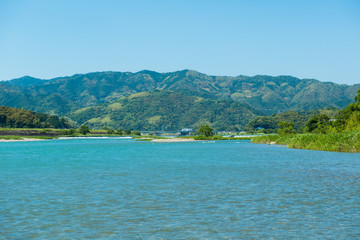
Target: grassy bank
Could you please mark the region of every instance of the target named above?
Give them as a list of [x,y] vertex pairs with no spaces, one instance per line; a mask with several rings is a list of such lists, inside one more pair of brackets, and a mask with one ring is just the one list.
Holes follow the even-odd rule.
[[80,133],[77,129],[58,129],[48,128],[44,129],[38,128],[0,128],[0,139],[22,139],[22,137],[30,138],[48,139],[62,137],[77,137],[90,136],[94,137],[105,136],[134,136],[131,134],[129,135],[125,134],[121,134],[121,135],[113,133],[109,133],[103,130],[90,130],[90,133],[84,134]]
[[257,137],[253,138],[251,142],[254,143],[273,143],[282,145],[286,145],[291,148],[326,151],[343,152],[360,152],[360,132],[344,132],[340,133],[316,134],[297,134],[281,136],[277,135],[272,135]]
[[0,139],[5,140],[22,140],[23,138],[19,136],[13,136],[9,135],[11,136],[5,135],[4,136],[0,136]]
[[155,139],[168,139],[168,137],[163,137],[152,135],[143,135],[141,136],[132,136],[132,138],[137,140],[138,141],[151,141]]

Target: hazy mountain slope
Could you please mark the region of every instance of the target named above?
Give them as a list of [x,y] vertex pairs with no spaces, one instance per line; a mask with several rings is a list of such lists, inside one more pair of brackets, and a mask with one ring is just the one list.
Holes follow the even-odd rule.
[[31,100],[31,96],[26,94],[24,89],[20,87],[11,85],[6,83],[7,82],[0,82],[0,105],[1,105],[20,108],[22,107],[26,109],[33,109],[33,105]]
[[84,108],[69,114],[70,118],[79,124],[87,124],[92,127],[99,128],[107,126],[124,129],[149,130],[153,131],[162,129],[167,130],[176,130],[187,127],[197,128],[202,124],[208,124],[216,130],[242,130],[248,121],[261,113],[244,103],[227,100],[213,100],[187,95],[178,92],[154,90],[156,91],[138,93],[127,97],[122,98],[110,103],[106,103],[102,105]]
[[177,91],[192,96],[197,96],[212,99],[225,98],[244,102],[268,114],[290,110],[315,109],[329,106],[339,108],[344,107],[352,101],[360,84],[350,86],[318,81],[313,79],[300,79],[289,76],[281,76],[275,77],[258,75],[253,77],[241,76],[234,77],[218,76],[212,76],[188,70],[167,73],[159,73],[151,71],[143,71],[135,73],[125,72],[100,72],[84,74],[79,74],[69,77],[62,77],[46,81],[30,79],[15,80],[1,83],[0,89],[9,89],[0,92],[0,104],[11,106],[23,106],[32,110],[63,114],[85,107],[100,104],[114,100],[120,97],[140,92],[155,90],[155,89]]

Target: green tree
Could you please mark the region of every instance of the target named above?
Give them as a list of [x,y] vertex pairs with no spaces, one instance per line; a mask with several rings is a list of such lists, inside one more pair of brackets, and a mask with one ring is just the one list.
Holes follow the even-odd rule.
[[213,136],[214,134],[213,129],[207,125],[201,125],[199,129],[198,130],[198,134],[200,135],[209,136]]
[[115,131],[111,128],[108,128],[107,130],[107,134],[114,134]]
[[132,134],[140,136],[141,135],[140,131],[133,131]]
[[69,128],[70,126],[64,118],[59,118],[60,126],[62,128]]
[[116,133],[114,134],[123,135],[123,131],[121,129],[118,129],[114,132]]
[[307,132],[322,133],[326,133],[328,130],[330,126],[330,121],[329,123],[330,117],[325,114],[318,114],[318,115],[311,117],[305,126],[305,131]]
[[292,122],[287,122],[283,121],[279,123],[279,125],[278,134],[281,135],[294,134],[297,132],[294,129],[294,123]]
[[130,135],[131,134],[131,130],[127,129],[126,128],[125,133],[126,135]]
[[54,128],[61,128],[61,125],[58,117],[56,116],[50,116],[49,118],[48,116],[47,123],[48,121],[50,125]]
[[81,127],[80,125],[79,132],[80,133],[84,135],[87,135],[85,134],[90,133],[90,130],[88,126],[86,125],[82,125]]
[[74,135],[75,133],[75,129],[65,129],[61,131],[61,134],[64,135]]

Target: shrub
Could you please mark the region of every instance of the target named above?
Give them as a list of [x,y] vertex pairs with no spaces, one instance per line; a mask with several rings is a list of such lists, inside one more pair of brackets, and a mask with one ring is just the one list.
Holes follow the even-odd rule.
[[111,128],[107,129],[107,134],[114,134],[115,131]]
[[199,136],[200,135],[203,135],[207,137],[215,135],[214,134],[213,129],[207,125],[201,125],[198,131]]
[[82,135],[87,135],[85,134],[90,133],[90,128],[86,125],[82,125],[79,129],[79,133],[84,134]]

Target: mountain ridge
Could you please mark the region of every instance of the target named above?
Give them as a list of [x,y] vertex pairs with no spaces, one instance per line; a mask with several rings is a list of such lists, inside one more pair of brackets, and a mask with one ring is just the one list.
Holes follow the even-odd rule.
[[245,75],[241,74],[233,76],[231,75],[216,75],[203,73],[195,70],[189,69],[185,69],[176,71],[168,72],[159,72],[151,70],[146,69],[135,72],[132,72],[128,71],[124,72],[118,71],[98,71],[83,73],[76,73],[72,75],[58,77],[50,78],[40,78],[34,77],[27,75],[25,75],[21,77],[10,79],[5,80],[1,80],[0,83],[2,82],[6,82],[8,83],[13,81],[16,80],[28,78],[44,81],[44,82],[49,81],[57,80],[58,79],[69,78],[86,75],[90,74],[115,73],[120,73],[137,74],[142,73],[149,74],[147,73],[161,74],[165,74],[183,72],[191,72],[212,77],[220,77],[233,78],[244,77],[248,78],[259,77],[271,77],[275,78],[282,77],[288,77],[295,78],[299,80],[306,80],[317,81],[323,83],[332,83],[337,85],[341,85],[348,86],[359,85],[357,84],[353,84],[337,83],[329,81],[323,81],[313,78],[302,78],[290,75],[285,74],[283,75],[269,75],[265,74]]
[[77,74],[67,77],[61,77],[45,80],[32,78],[33,84],[25,82],[25,78],[21,81],[17,79],[0,82],[0,104],[15,107],[23,107],[35,111],[64,115],[71,112],[84,107],[97,105],[115,100],[122,97],[141,92],[156,90],[164,90],[181,92],[190,96],[197,96],[212,99],[228,99],[246,103],[260,111],[270,114],[292,110],[308,110],[326,107],[342,108],[352,101],[360,84],[347,85],[321,81],[314,79],[302,79],[285,75],[275,76],[262,75],[248,76],[242,75],[234,76],[214,76],[187,69],[179,71],[164,73],[148,70],[143,70],[135,73],[127,72],[108,71]]

